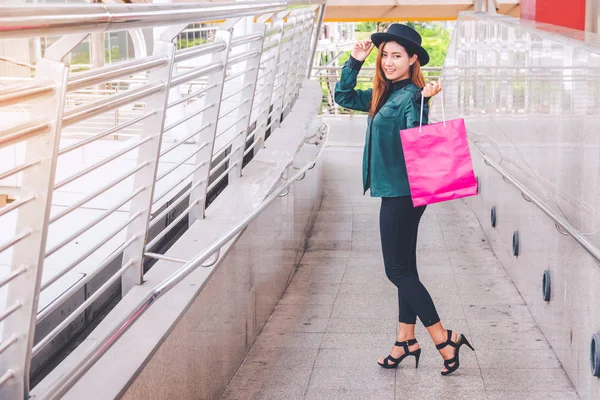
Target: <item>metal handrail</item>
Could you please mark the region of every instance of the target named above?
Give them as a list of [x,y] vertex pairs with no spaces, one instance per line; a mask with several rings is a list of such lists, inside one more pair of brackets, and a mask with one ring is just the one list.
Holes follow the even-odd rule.
[[53,92],[54,88],[52,84],[43,84],[39,82],[31,82],[26,84],[10,86],[0,90],[0,104],[7,106],[30,100],[47,95]]
[[226,44],[222,41],[216,41],[211,43],[210,43],[199,46],[191,47],[186,49],[178,50],[173,61],[177,62],[181,62],[193,58],[225,50],[227,48]]
[[168,65],[169,60],[164,56],[152,56],[141,59],[136,59],[112,64],[108,66],[87,71],[73,74],[69,77],[68,86],[68,91],[73,91],[98,84],[132,75],[138,73],[162,67]]
[[56,36],[74,33],[80,33],[82,29],[88,32],[103,32],[147,28],[184,23],[191,21],[204,22],[231,18],[253,16],[258,13],[279,12],[290,6],[326,4],[326,0],[294,0],[288,1],[279,0],[275,1],[255,1],[201,4],[202,6],[187,4],[137,4],[133,5],[119,4],[91,4],[66,6],[45,4],[36,4],[35,8],[26,5],[0,7],[0,39],[15,38],[24,38],[38,36]]
[[469,139],[470,143],[477,151],[483,159],[485,163],[501,175],[504,180],[514,186],[520,191],[522,195],[527,197],[527,201],[534,204],[556,224],[563,230],[562,234],[568,234],[586,250],[596,261],[600,261],[600,250],[584,236],[581,233],[576,227],[567,220],[556,213],[517,179],[488,156],[485,153],[477,144]]
[[203,251],[194,257],[169,277],[152,289],[143,299],[139,301],[129,314],[123,318],[106,334],[99,338],[95,344],[81,359],[78,363],[74,365],[57,380],[40,399],[45,400],[53,400],[61,397],[90,369],[133,324],[143,314],[160,298],[213,256],[217,252],[240,233],[286,190],[308,171],[312,169],[326,147],[324,142],[317,155],[303,167],[298,170],[294,176],[272,192],[259,206],[226,232]]

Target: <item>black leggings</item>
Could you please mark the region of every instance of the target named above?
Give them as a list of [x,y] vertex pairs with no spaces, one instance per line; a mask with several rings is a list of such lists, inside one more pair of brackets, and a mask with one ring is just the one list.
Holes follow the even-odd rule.
[[425,206],[419,207],[413,207],[411,196],[382,198],[380,214],[380,229],[383,255],[386,274],[392,283],[398,288],[399,322],[409,324],[416,324],[417,315],[426,328],[440,322],[433,300],[426,289],[420,281],[418,275],[416,261],[416,251],[418,228],[419,222],[425,210]]

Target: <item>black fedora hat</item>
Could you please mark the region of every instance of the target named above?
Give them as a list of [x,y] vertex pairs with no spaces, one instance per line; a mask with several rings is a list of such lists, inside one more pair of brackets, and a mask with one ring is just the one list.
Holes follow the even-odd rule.
[[376,33],[371,36],[371,39],[374,45],[379,48],[380,44],[384,42],[395,41],[404,47],[409,53],[416,54],[422,66],[426,65],[429,61],[429,56],[426,50],[421,46],[422,40],[421,36],[416,30],[404,24],[394,23],[389,26],[386,32]]

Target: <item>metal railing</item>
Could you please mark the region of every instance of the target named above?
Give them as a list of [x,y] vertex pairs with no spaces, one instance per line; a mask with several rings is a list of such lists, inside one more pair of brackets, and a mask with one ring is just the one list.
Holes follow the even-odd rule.
[[[169,277],[155,287],[142,299],[136,304],[126,317],[120,321],[106,334],[96,341],[95,345],[80,359],[79,363],[71,368],[69,372],[64,374],[62,379],[54,383],[43,398],[54,399],[63,395],[90,369],[92,365],[106,353],[110,348],[148,309],[153,304],[161,297],[188,276],[199,267],[209,267],[215,264],[218,260],[221,248],[242,231],[255,219],[275,200],[288,194],[290,186],[297,181],[304,179],[306,172],[314,167],[325,147],[321,145],[318,154],[275,190],[255,209],[235,225],[224,233],[220,238],[199,254],[189,261],[184,261],[166,257],[159,257],[171,261],[185,264]],[[321,138],[328,135],[328,126],[321,126]],[[204,264],[212,258],[213,260],[208,264]]]
[[[0,399],[28,398],[32,358],[43,354],[93,304],[115,288],[123,295],[143,281],[145,259],[164,259],[160,252],[182,226],[204,217],[206,208],[230,182],[239,178],[246,163],[258,152],[295,100],[309,71],[316,44],[316,21],[322,21],[325,0],[302,0],[172,5],[90,5],[0,7],[0,39],[33,37],[41,35],[62,35],[37,63],[34,78],[0,89],[0,110],[21,110],[0,125],[0,154],[18,154],[8,168],[0,162],[0,187],[10,187],[15,200],[0,208],[0,236],[0,264],[0,298],[5,303],[0,309]],[[154,54],[74,74],[63,59],[92,32],[164,26],[161,33],[155,29]],[[223,21],[214,27],[214,41],[183,48],[176,43],[189,24],[208,23]],[[175,276],[156,289],[151,300],[161,295],[191,271],[207,261],[228,240],[222,239],[181,268]],[[43,398],[58,398],[102,354],[95,351]],[[64,308],[66,301],[93,282],[98,286],[73,310]],[[228,233],[231,238],[276,197],[274,193],[257,210]],[[45,335],[36,334],[36,326],[67,310]],[[45,306],[40,308],[40,296],[47,297],[56,284],[66,287]],[[101,90],[126,81],[124,90]],[[119,336],[105,338],[108,345]],[[145,310],[152,301],[142,304]]]
[[533,203],[548,217],[553,221],[558,232],[564,235],[569,235],[593,257],[596,263],[600,264],[600,249],[586,238],[576,227],[565,218],[561,216],[548,205],[521,182],[495,161],[482,150],[479,145],[472,141],[470,141],[473,147],[479,154],[487,165],[497,172],[506,182],[512,185],[518,190],[525,201]]

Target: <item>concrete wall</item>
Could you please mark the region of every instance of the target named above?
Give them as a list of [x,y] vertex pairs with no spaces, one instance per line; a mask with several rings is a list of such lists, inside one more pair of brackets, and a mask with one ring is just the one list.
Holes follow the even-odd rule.
[[306,247],[306,241],[321,200],[321,164],[317,164],[314,170],[309,172],[304,180],[293,185],[289,195],[279,199],[254,221],[231,248],[198,296],[122,397],[127,400],[140,399],[217,399],[233,376],[282,295]]
[[[600,395],[600,380],[592,375],[590,367],[590,344],[592,335],[600,329],[600,303],[597,298],[600,285],[600,266],[575,240],[560,233],[552,221],[535,205],[525,200],[517,189],[503,180],[501,175],[484,163],[482,158],[474,151],[474,165],[481,187],[480,195],[467,201],[475,212],[495,253],[504,266],[523,297],[535,320],[555,352],[582,399],[598,399]],[[549,302],[544,301],[542,294],[543,273],[547,269],[550,273],[551,293]],[[519,234],[519,257],[513,256],[513,235],[516,230]],[[491,225],[491,207],[496,209],[497,223],[495,229]]]

